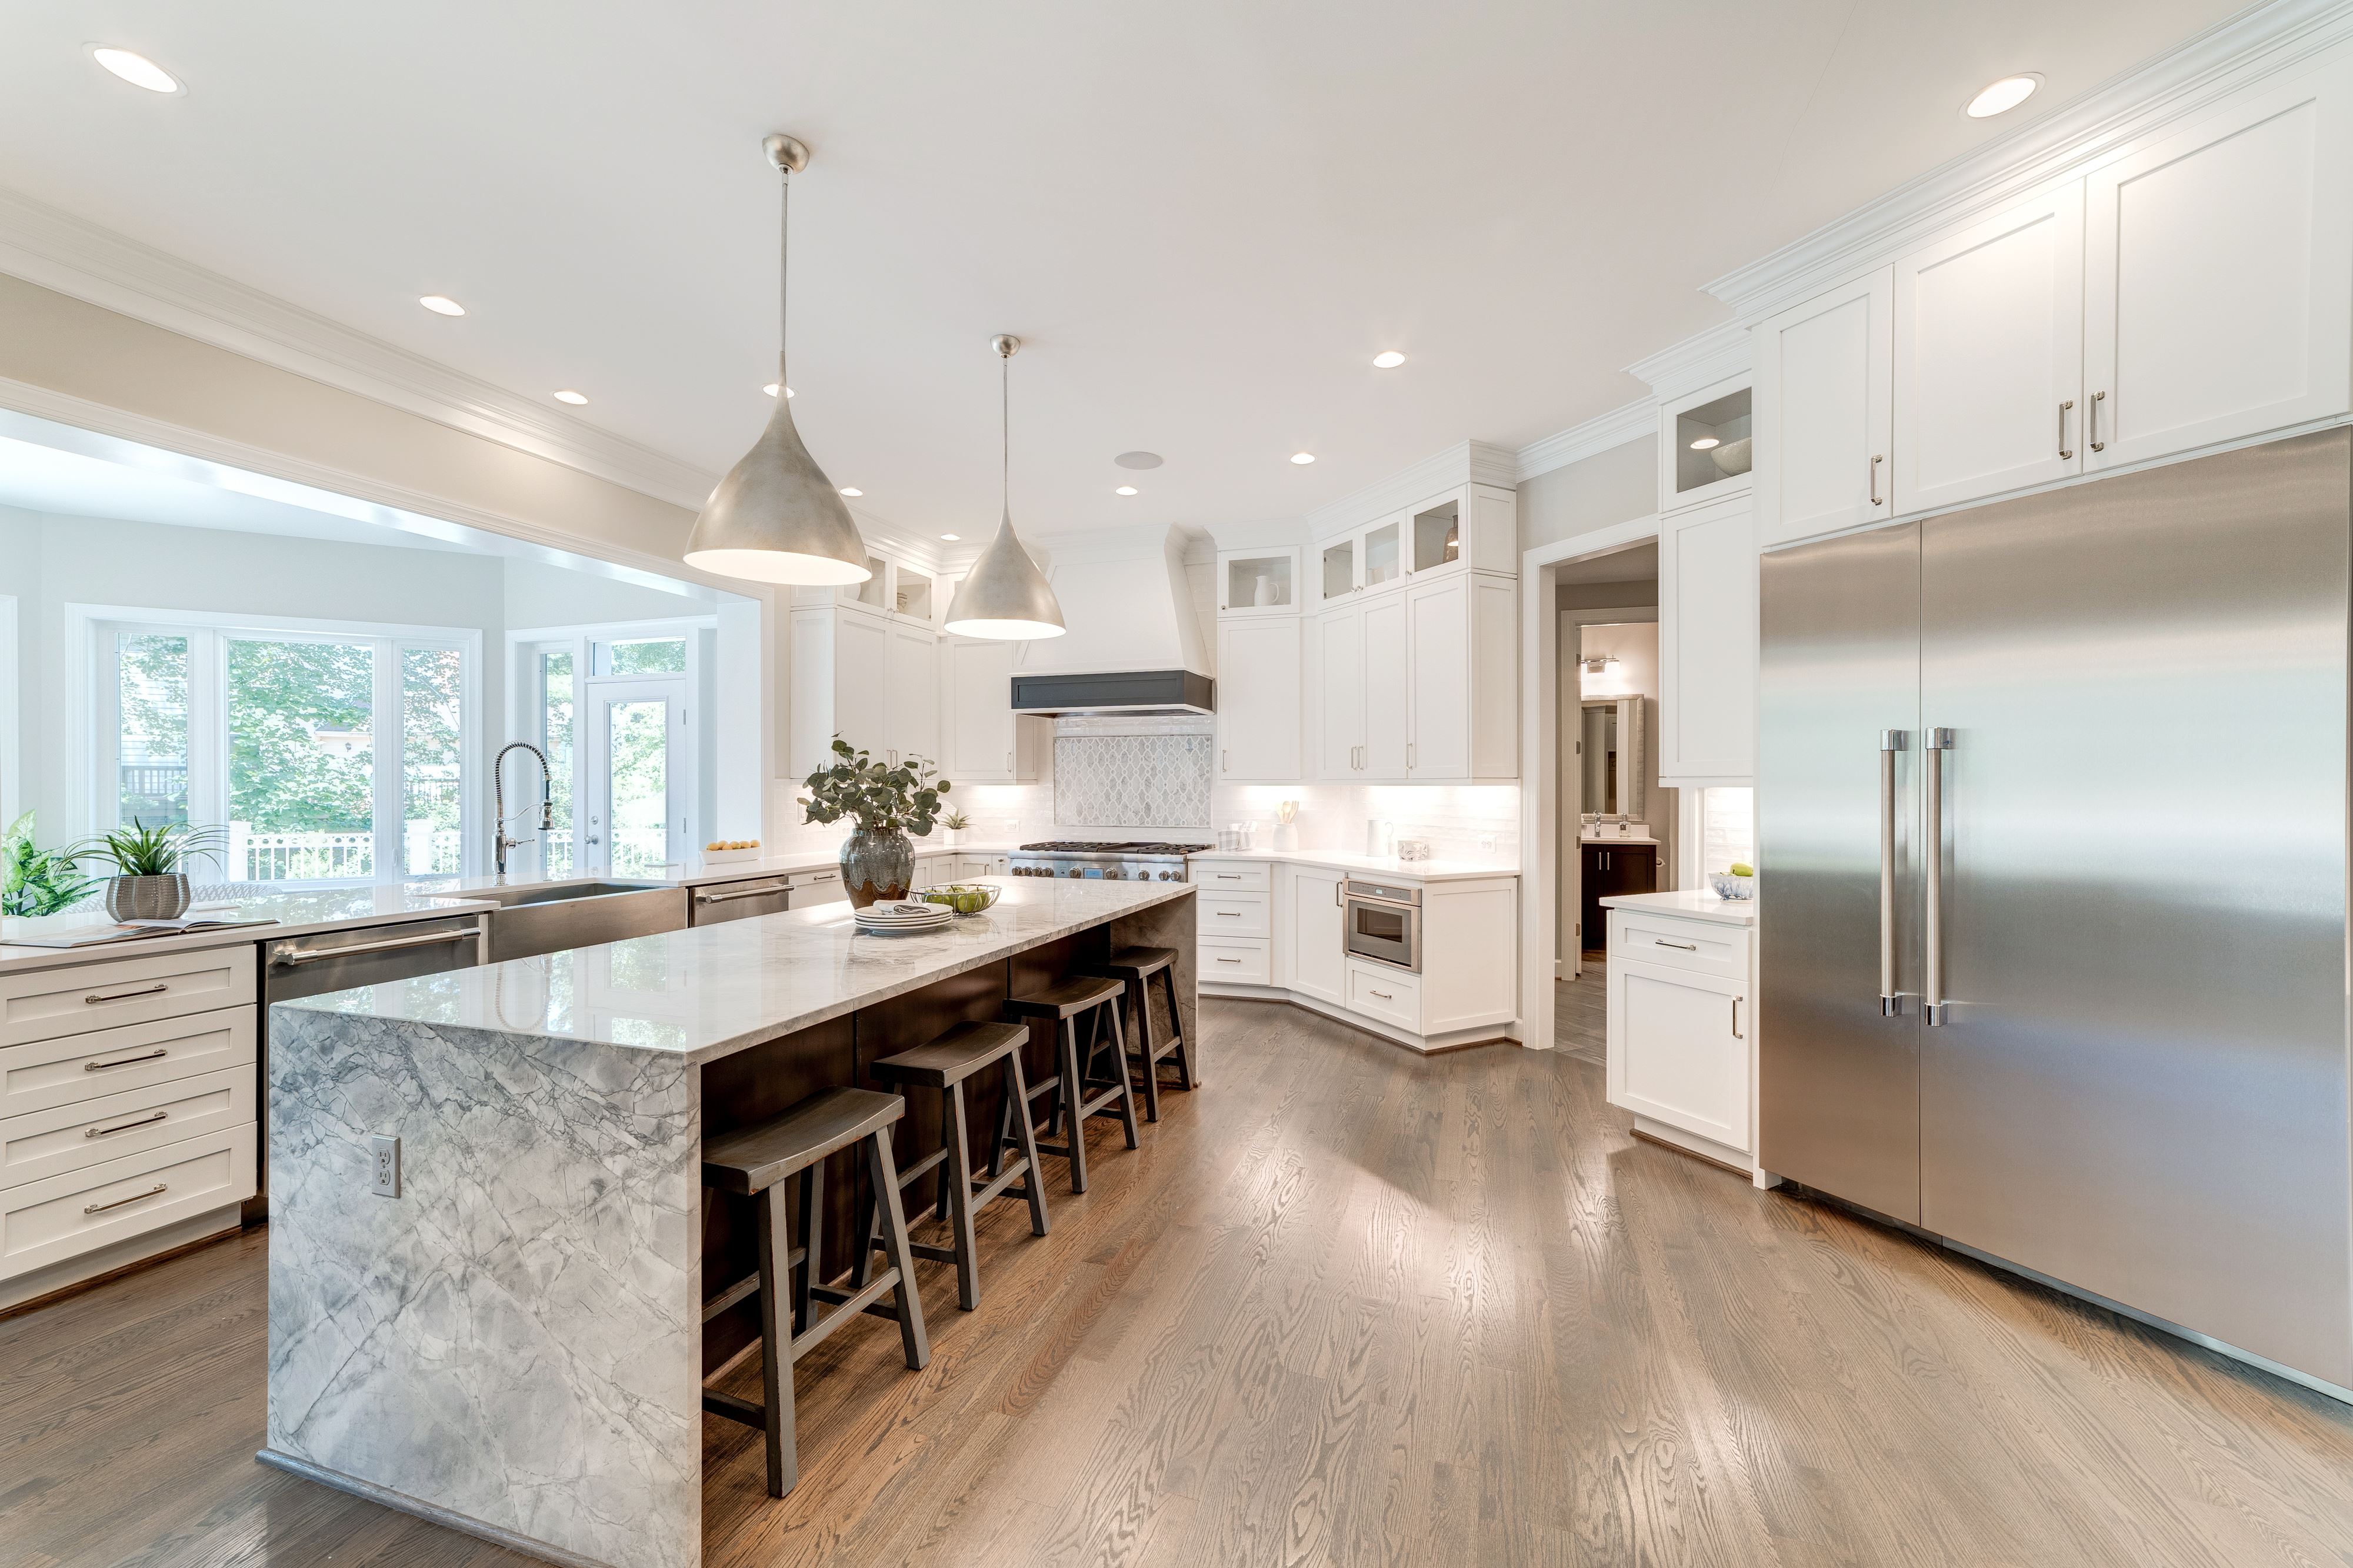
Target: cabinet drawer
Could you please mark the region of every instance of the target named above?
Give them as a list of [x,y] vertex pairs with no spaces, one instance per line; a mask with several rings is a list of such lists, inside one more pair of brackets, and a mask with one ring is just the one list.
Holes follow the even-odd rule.
[[259,1008],[249,1005],[0,1048],[0,1118],[7,1118],[256,1061]]
[[0,1191],[0,1279],[12,1278],[158,1227],[240,1202],[255,1194],[257,1128],[248,1123]]
[[1421,1026],[1420,986],[1419,977],[1405,972],[1351,964],[1348,978],[1348,1005],[1351,1009],[1418,1034]]
[[1198,977],[1200,982],[1264,985],[1271,984],[1271,942],[1239,941],[1219,942],[1204,939],[1198,942]]
[[1205,938],[1245,937],[1262,938],[1271,936],[1270,895],[1264,892],[1216,893],[1205,890],[1197,895],[1198,934]]
[[249,1064],[0,1120],[0,1189],[137,1154],[167,1144],[255,1121],[257,1075]]
[[255,946],[248,941],[228,947],[142,958],[129,958],[0,976],[0,1047],[254,1002],[257,994]]
[[848,896],[839,868],[791,873],[787,879],[791,888],[791,907],[797,910],[818,904],[846,900]]
[[1191,879],[1206,893],[1222,891],[1270,891],[1271,867],[1268,862],[1233,862],[1204,861],[1197,858],[1192,862]]
[[1744,979],[1748,972],[1749,928],[1659,917],[1618,909],[1612,911],[1613,926],[1609,954],[1612,962],[1623,959],[1692,970],[1732,979]]

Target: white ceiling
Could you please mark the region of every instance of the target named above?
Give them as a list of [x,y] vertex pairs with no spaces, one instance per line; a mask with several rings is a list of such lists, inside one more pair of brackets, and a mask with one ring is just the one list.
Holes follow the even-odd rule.
[[[877,513],[915,529],[984,534],[996,515],[996,331],[1029,340],[1014,364],[1016,519],[1037,533],[1123,522],[1218,523],[1299,514],[1467,437],[1514,447],[1620,405],[1641,390],[1617,368],[1722,319],[1698,286],[2162,50],[2237,8],[2227,0],[1831,0],[1303,5],[1213,0],[1180,6],[1018,0],[985,5],[713,0],[657,7],[608,0],[190,5],[170,0],[16,0],[0,55],[0,184],[526,395],[575,386],[594,399],[583,418],[717,473],[747,447],[771,406],[776,190],[756,142],[784,128],[816,149],[795,190],[794,410],[818,460]],[[145,94],[102,73],[82,51],[92,41],[144,51],[188,83],[184,97]],[[1972,122],[1958,107],[1990,78],[2031,68],[2049,86],[2013,116]],[[1166,454],[1165,468],[1129,476],[1110,458],[1136,447]],[[415,305],[428,291],[456,297],[471,313],[448,321]],[[1366,363],[1391,346],[1412,356],[1394,373]]]

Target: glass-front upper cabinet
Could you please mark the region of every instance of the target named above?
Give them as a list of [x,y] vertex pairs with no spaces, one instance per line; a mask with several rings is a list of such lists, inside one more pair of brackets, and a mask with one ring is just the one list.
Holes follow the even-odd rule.
[[1363,562],[1362,586],[1369,590],[1401,582],[1404,574],[1403,519],[1391,519],[1364,531],[1362,551]]
[[1321,550],[1320,595],[1324,601],[1344,597],[1354,592],[1357,585],[1358,537],[1353,533],[1328,542]]
[[1301,606],[1298,587],[1300,552],[1296,547],[1276,547],[1264,549],[1224,551],[1218,555],[1219,613],[1225,615],[1296,614]]
[[1458,565],[1462,562],[1461,500],[1458,494],[1417,510],[1410,519],[1412,573],[1419,574]]
[[889,605],[890,579],[890,563],[882,558],[870,554],[865,562],[872,574],[869,579],[845,589],[844,593],[850,602],[878,609],[887,608]]
[[1661,405],[1661,510],[1672,510],[1746,490],[1750,486],[1752,390],[1744,376]]
[[912,566],[902,564],[896,566],[892,603],[897,614],[928,624],[934,620],[934,580],[930,574]]

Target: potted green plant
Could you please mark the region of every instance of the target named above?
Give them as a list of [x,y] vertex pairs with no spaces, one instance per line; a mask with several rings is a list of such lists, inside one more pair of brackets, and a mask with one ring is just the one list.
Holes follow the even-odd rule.
[[192,899],[185,866],[193,859],[219,857],[227,843],[226,827],[166,822],[150,829],[136,817],[130,827],[108,831],[62,852],[73,861],[93,860],[111,867],[115,874],[107,880],[103,907],[115,921],[176,918],[185,912]]
[[943,798],[952,787],[928,760],[912,756],[895,765],[881,763],[837,737],[832,742],[833,763],[810,774],[806,781],[805,820],[820,825],[850,818],[856,826],[840,850],[839,862],[845,887],[856,907],[904,897],[912,887],[914,851],[910,834],[928,834],[938,818]]
[[963,833],[969,826],[969,819],[960,808],[951,807],[940,817],[940,825],[944,830],[946,846],[953,848],[960,845]]
[[79,874],[72,860],[58,851],[38,849],[35,841],[35,814],[29,811],[17,817],[0,837],[0,915],[39,916],[63,910],[80,900],[93,885],[92,880]]

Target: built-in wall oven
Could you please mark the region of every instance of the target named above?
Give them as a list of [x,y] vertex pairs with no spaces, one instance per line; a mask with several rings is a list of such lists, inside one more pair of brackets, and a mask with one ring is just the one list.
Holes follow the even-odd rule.
[[1419,973],[1421,955],[1421,890],[1416,887],[1375,883],[1349,879],[1343,886],[1345,946],[1346,954]]

